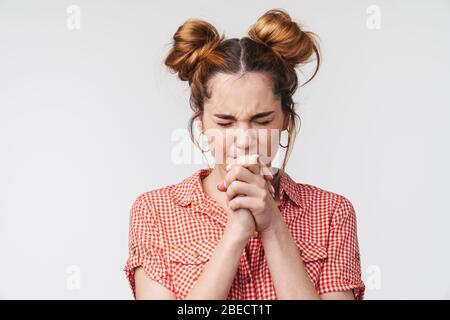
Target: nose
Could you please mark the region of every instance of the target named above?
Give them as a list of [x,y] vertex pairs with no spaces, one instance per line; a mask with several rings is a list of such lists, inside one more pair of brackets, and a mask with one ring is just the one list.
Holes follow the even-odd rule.
[[245,126],[237,128],[234,136],[234,140],[236,152],[235,156],[237,157],[247,155],[254,154],[258,153],[257,146],[257,137],[256,130]]

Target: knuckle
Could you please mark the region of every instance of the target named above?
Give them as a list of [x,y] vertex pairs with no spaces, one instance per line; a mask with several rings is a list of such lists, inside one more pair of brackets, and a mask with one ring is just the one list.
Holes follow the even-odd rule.
[[259,208],[264,208],[265,206],[265,200],[263,199],[259,199],[257,203]]
[[227,189],[227,192],[226,192],[228,196],[232,196],[235,192],[234,188],[234,184],[233,183],[229,185]]
[[266,182],[264,178],[260,176],[258,176],[257,181],[258,186],[260,187],[264,187],[266,184]]
[[239,180],[235,180],[234,183],[234,187],[235,189],[233,190],[237,191],[242,189],[244,183],[243,182]]
[[265,189],[264,188],[262,192],[261,190],[261,196],[263,200],[264,202],[264,200],[268,195],[268,191]]

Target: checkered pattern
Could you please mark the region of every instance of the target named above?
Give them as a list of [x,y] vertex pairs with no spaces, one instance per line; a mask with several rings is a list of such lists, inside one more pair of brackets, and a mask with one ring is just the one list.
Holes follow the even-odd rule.
[[[134,269],[141,265],[148,276],[175,293],[177,299],[184,299],[205,267],[223,233],[228,218],[222,206],[204,192],[201,179],[210,173],[210,168],[199,170],[179,183],[145,192],[137,197],[131,208],[129,236],[129,255],[124,270],[135,299]],[[318,293],[352,290],[356,299],[361,300],[364,296],[365,286],[362,280],[355,211],[349,200],[342,196],[311,185],[294,182],[288,174],[280,170],[280,210],[291,234],[299,249],[307,272]],[[264,254],[260,236],[250,239],[241,257],[238,269],[227,299],[246,299],[275,300],[277,297]]]

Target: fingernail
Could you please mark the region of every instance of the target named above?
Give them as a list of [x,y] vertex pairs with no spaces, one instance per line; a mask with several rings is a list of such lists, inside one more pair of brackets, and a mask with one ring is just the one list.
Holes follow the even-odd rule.
[[216,188],[220,191],[219,186],[219,184],[216,184]]
[[223,183],[223,184],[225,188],[227,188],[227,184],[225,179]]
[[270,187],[271,193],[273,198],[275,198],[275,190],[273,186],[271,184]]
[[231,164],[227,164],[226,169],[228,172],[231,168]]
[[275,198],[275,192],[272,186],[271,185],[270,192],[273,198]]
[[266,175],[267,176],[273,177],[272,171],[267,167],[263,167],[262,170],[262,174]]

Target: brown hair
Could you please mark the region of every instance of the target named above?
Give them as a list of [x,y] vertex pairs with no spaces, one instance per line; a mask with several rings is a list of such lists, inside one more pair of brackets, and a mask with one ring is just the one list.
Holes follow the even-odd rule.
[[247,36],[240,39],[236,38],[224,39],[224,35],[219,35],[215,27],[203,20],[197,19],[189,19],[180,26],[174,34],[172,47],[165,60],[165,65],[183,81],[188,81],[191,90],[190,105],[194,113],[189,122],[188,127],[192,142],[201,149],[194,140],[192,127],[195,119],[203,114],[205,98],[210,98],[210,93],[207,89],[208,80],[218,72],[229,74],[234,74],[246,72],[263,72],[269,76],[272,81],[274,94],[280,98],[283,112],[289,116],[287,149],[282,167],[284,171],[297,133],[297,120],[301,120],[295,110],[295,104],[292,98],[298,86],[298,81],[295,66],[307,63],[310,57],[315,54],[317,61],[314,73],[304,85],[313,79],[319,70],[320,62],[320,52],[315,33],[304,31],[300,24],[293,21],[288,13],[281,9],[272,9],[263,14],[249,30]]

